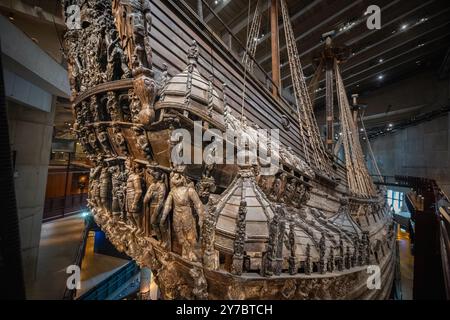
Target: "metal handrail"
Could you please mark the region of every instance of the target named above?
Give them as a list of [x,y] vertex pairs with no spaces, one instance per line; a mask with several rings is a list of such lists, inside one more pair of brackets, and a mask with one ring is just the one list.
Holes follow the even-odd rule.
[[[88,237],[90,229],[91,229],[90,225],[86,222],[85,223],[85,227],[83,231],[82,239],[75,256],[73,265],[77,266],[81,269],[82,262],[84,257]],[[76,288],[72,289],[69,289],[66,285],[64,292],[62,300],[73,300],[76,295],[77,290]]]
[[139,272],[139,268],[135,261],[130,261],[125,265],[95,286],[79,297],[77,300],[105,300],[113,294],[130,280],[134,276]]

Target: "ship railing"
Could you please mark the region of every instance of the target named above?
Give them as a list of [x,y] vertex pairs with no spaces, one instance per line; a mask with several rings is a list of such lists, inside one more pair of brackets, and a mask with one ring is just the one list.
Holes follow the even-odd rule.
[[[196,1],[196,7],[186,1],[181,0],[177,1],[178,7],[182,7],[191,12],[204,27],[208,28],[209,33],[218,41],[223,44],[223,46],[227,48],[235,60],[241,63],[241,54],[246,54],[253,61],[254,70],[248,70],[247,77],[255,77],[263,86],[269,90],[276,88],[282,98],[282,93],[281,89],[272,79],[272,78],[264,69],[255,58],[248,50],[248,49],[229,27],[229,26],[205,0]],[[222,34],[220,37],[215,30],[222,29]],[[219,26],[216,25],[214,30],[211,22],[218,23]]]
[[[135,261],[130,261],[98,284],[80,296],[77,300],[117,300],[126,298],[126,296],[140,289],[139,288],[135,281],[140,269]],[[127,287],[132,287],[130,291]]]

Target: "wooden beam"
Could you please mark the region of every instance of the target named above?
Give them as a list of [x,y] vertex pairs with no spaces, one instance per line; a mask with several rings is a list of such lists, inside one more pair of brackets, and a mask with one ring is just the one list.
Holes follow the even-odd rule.
[[[444,23],[430,29],[426,29],[426,31],[421,33],[416,36],[407,39],[392,46],[390,46],[385,50],[370,55],[363,60],[356,63],[352,64],[347,63],[347,67],[341,71],[344,73],[356,67],[373,60],[373,57],[381,56],[410,42],[412,42],[420,38],[437,30],[447,26],[450,22],[446,20]],[[400,33],[395,33],[386,37],[381,40],[370,45],[361,50],[356,52],[355,55],[349,57],[348,61],[354,61],[356,56],[375,48],[384,43],[400,35]],[[432,19],[450,10],[450,7],[429,18]],[[305,70],[313,64],[311,63],[304,66],[303,69]],[[283,76],[282,81],[287,79],[291,76],[288,75],[284,77]],[[292,83],[286,85],[286,89],[292,87]],[[306,80],[310,79],[314,75],[309,75],[311,76],[306,76]],[[325,80],[320,80],[319,84],[323,82]],[[385,59],[384,63],[385,65],[387,61]],[[413,48],[419,49],[419,47],[415,47]],[[440,33],[439,39],[442,35]],[[302,57],[303,53],[299,56]],[[343,79],[347,81],[347,78]],[[372,66],[371,68],[376,66]]]
[[270,18],[271,20],[271,47],[272,55],[271,53],[272,59],[272,80],[275,85],[274,85],[272,89],[272,93],[276,98],[279,92],[277,91],[281,88],[280,67],[279,44],[279,38],[278,17],[279,17],[278,10],[278,0],[271,0]]

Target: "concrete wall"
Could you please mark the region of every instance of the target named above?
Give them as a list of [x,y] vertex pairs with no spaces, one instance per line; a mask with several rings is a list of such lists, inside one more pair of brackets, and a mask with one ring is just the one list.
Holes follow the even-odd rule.
[[413,176],[428,177],[436,180],[440,187],[448,194],[450,193],[450,116],[448,113],[447,115],[428,122],[422,123],[416,126],[407,128],[396,133],[380,137],[372,141],[372,148],[379,167],[382,174],[387,175],[408,175]]
[[15,190],[18,209],[25,282],[27,289],[35,278],[37,264],[46,186],[49,160],[50,156],[55,108],[55,103],[50,107],[51,111],[47,112],[21,105],[8,100],[7,106],[11,145],[11,149],[16,152],[15,165]]

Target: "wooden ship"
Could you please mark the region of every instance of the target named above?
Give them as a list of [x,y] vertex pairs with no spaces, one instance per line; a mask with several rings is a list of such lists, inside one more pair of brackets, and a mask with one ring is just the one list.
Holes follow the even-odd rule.
[[[65,34],[64,45],[67,57],[75,121],[74,130],[82,147],[92,162],[89,187],[89,205],[95,220],[116,248],[133,258],[139,265],[150,268],[163,299],[384,299],[389,297],[394,277],[396,250],[393,220],[382,190],[378,190],[371,180],[364,162],[357,131],[336,62],[335,66],[346,163],[345,167],[337,163],[322,143],[299,58],[285,1],[280,1],[296,102],[294,111],[280,99],[275,99],[248,75],[247,93],[242,94],[242,88],[226,80],[251,72],[252,63],[248,55],[253,55],[256,46],[250,42],[242,62],[216,71],[216,79],[205,66],[211,53],[205,50],[206,40],[195,34],[195,27],[184,25],[176,16],[170,31],[164,32],[164,21],[170,18],[163,2],[142,0],[63,1],[65,12],[72,5],[79,6],[80,28],[69,28]],[[205,148],[209,142],[191,143],[188,150],[178,150],[181,144],[172,137],[181,129],[185,132],[231,132],[246,139],[246,145],[238,145],[237,140],[229,141],[236,156],[250,161],[229,164],[216,160],[194,164],[174,162],[173,155]],[[167,44],[186,56],[184,69],[168,68],[175,58],[162,55],[162,43],[174,41],[176,30],[187,33],[192,39]],[[278,165],[272,174],[262,174],[268,162],[244,147],[254,141],[272,157],[278,159]],[[279,114],[278,123],[260,121],[255,115],[262,111],[251,106],[255,99],[262,101],[272,114]],[[264,143],[259,130],[264,126],[280,128],[280,142],[274,145]],[[368,265],[380,266],[381,286],[375,289],[368,285]],[[218,65],[227,61],[221,57],[214,57]]]

